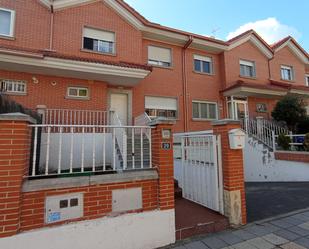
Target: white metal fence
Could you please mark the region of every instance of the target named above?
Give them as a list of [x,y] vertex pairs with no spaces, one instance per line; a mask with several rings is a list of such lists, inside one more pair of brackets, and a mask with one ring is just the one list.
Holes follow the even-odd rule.
[[183,189],[183,197],[207,207],[213,210],[223,213],[223,186],[221,158],[221,153],[220,136],[216,136],[212,134],[201,134],[193,135],[188,133],[180,135],[181,141],[181,170],[182,172],[180,181],[180,185]]
[[276,122],[263,119],[250,119],[248,118],[243,120],[243,125],[242,123],[243,128],[247,133],[249,135],[257,139],[269,147],[273,149],[275,149],[273,145],[274,145],[273,134],[278,135],[282,133],[287,134],[288,134],[288,130],[284,127],[277,123]]
[[[289,151],[303,151],[304,149],[304,142],[306,134],[295,134],[289,133],[291,134],[282,133],[287,135],[284,136],[291,138],[290,139],[291,142],[289,144],[290,146]],[[273,134],[273,139],[274,143],[273,148],[274,146],[274,150],[282,150],[278,144],[277,140],[278,140],[279,135],[277,135]]]
[[110,123],[110,111],[86,110],[63,109],[45,109],[42,111],[43,117],[43,121],[42,119],[43,124],[54,125],[109,125]]
[[[127,149],[122,149],[124,154],[131,154],[131,159],[130,164],[127,163],[126,157],[120,154],[120,146],[127,143],[128,136],[119,136],[117,141],[117,135],[119,131],[134,135],[137,131],[146,130],[151,134],[151,128],[144,126],[115,126],[93,125],[49,125],[44,124],[40,125],[30,125],[33,129],[33,141],[31,161],[31,169],[30,176],[46,176],[68,174],[93,173],[106,172],[113,172],[121,170],[131,170],[149,168],[152,166],[151,156],[147,162],[139,158],[135,158],[137,154],[143,159],[145,150],[142,145],[144,142],[144,137],[140,135],[140,145],[134,138],[132,141],[132,147]],[[151,141],[148,145],[151,152]]]

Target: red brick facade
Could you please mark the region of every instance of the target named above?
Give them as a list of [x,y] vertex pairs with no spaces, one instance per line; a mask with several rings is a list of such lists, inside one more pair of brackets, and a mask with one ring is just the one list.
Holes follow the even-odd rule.
[[4,121],[0,120],[0,214],[0,237],[15,235],[20,228],[20,220],[22,196],[22,191],[23,177],[27,171],[29,164],[30,142],[30,130],[28,127],[28,122],[24,121]]
[[275,159],[278,160],[292,161],[296,162],[300,162],[309,163],[309,154],[305,152],[293,152],[287,151],[289,152],[275,152]]
[[[140,31],[117,13],[112,8],[102,1],[97,1],[81,5],[76,5],[52,12],[37,0],[31,0],[26,2],[20,0],[14,1],[0,0],[0,7],[16,10],[15,34],[13,38],[0,37],[0,48],[6,49],[48,51],[58,54],[86,59],[96,59],[114,62],[126,62],[144,65],[148,63],[148,45],[160,46],[172,49],[172,64],[171,68],[154,67],[152,72],[147,77],[134,87],[116,86],[103,81],[95,81],[84,78],[78,78],[59,77],[41,73],[33,73],[21,68],[17,72],[9,67],[5,70],[0,70],[0,79],[23,80],[27,82],[27,95],[17,95],[11,96],[22,104],[33,109],[38,105],[45,105],[49,108],[105,110],[109,109],[108,96],[108,88],[124,88],[132,91],[133,98],[132,107],[132,117],[129,123],[133,123],[133,119],[145,111],[145,96],[153,96],[172,97],[177,99],[177,116],[175,128],[176,132],[185,131],[185,122],[189,131],[211,129],[211,120],[194,120],[192,113],[192,100],[218,103],[218,118],[224,118],[228,117],[225,98],[221,92],[239,80],[260,85],[269,85],[270,80],[281,81],[280,70],[280,65],[288,65],[293,66],[295,77],[291,84],[295,85],[304,86],[306,65],[286,46],[277,51],[268,46],[269,53],[273,53],[273,58],[270,59],[250,41],[245,41],[241,45],[228,49],[236,40],[224,42],[194,35],[195,39],[201,39],[225,47],[221,51],[202,49],[193,44],[184,51],[184,44],[169,41],[165,39],[147,37]],[[110,55],[82,50],[82,35],[84,27],[91,27],[114,32],[116,36],[116,54]],[[249,113],[250,117],[263,116],[270,119],[270,113],[278,98],[261,96],[256,96],[248,99]],[[212,58],[213,68],[213,74],[203,74],[194,72],[193,54],[207,56]],[[80,86],[89,88],[90,96],[89,100],[74,100],[66,98],[67,86]],[[256,66],[256,78],[245,78],[240,76],[239,59],[254,61]],[[152,27],[171,32],[171,29],[149,23],[121,1],[116,1],[121,7],[126,6],[127,10],[141,21]],[[267,113],[258,113],[256,109],[256,103],[265,103],[267,107]],[[173,31],[175,35],[186,35],[189,40],[190,34],[180,31]],[[38,83],[34,83],[33,77],[38,78]],[[184,53],[186,60],[183,64]],[[187,80],[184,84],[184,76]],[[187,103],[186,109],[183,104]]]

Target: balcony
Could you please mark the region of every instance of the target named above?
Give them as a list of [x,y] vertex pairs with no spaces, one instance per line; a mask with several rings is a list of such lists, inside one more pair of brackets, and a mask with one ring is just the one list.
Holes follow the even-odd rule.
[[114,174],[120,172],[149,169],[152,167],[151,144],[151,128],[143,123],[143,119],[137,119],[143,125],[128,126],[123,126],[116,112],[108,111],[74,110],[62,109],[47,109],[42,113],[42,124],[31,125],[33,131],[32,148],[31,152],[29,178],[34,179],[48,177],[62,177],[107,174]]

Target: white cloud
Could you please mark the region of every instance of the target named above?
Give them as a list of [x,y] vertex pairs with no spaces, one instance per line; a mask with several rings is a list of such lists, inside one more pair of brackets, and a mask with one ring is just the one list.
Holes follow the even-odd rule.
[[226,38],[230,39],[248,30],[252,29],[256,31],[264,40],[270,44],[274,43],[283,38],[290,35],[294,37],[296,40],[300,38],[301,34],[298,30],[293,27],[280,23],[275,17],[271,17],[266,19],[247,23],[239,27],[239,28],[232,32],[230,32]]

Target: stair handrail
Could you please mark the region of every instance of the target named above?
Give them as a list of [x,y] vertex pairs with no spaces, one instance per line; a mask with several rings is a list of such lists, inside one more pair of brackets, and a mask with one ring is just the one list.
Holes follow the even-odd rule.
[[[138,116],[134,119],[134,125],[137,126],[148,126],[151,121],[151,119],[145,111],[144,113]],[[145,135],[150,142],[151,130],[149,129],[142,129],[143,134],[145,134]]]
[[[114,131],[115,138],[118,144],[121,157],[122,157],[123,163],[123,169],[126,169],[127,167],[127,136],[126,129],[124,128],[115,128]],[[119,127],[123,126],[118,114],[114,111],[111,111],[111,124],[115,126]]]
[[275,121],[267,120],[263,118],[257,118],[255,119],[247,118],[243,120],[243,128],[246,132],[249,135],[255,138],[266,145],[267,146],[274,150],[274,135],[278,135],[282,133],[288,134],[289,133],[288,129],[276,122]]

